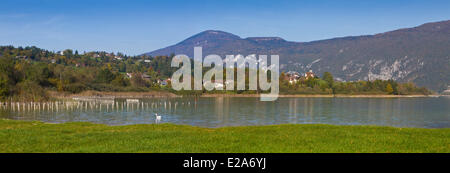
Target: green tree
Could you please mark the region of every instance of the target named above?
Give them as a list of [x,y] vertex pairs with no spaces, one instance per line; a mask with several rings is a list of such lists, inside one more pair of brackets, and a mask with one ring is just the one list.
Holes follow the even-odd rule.
[[323,73],[322,79],[328,83],[328,87],[332,89],[334,95],[335,90],[334,92],[334,86],[333,88],[334,83],[334,79],[332,74],[330,72],[327,72]]
[[391,84],[388,83],[386,86],[385,90],[388,94],[392,94],[394,91]]
[[325,72],[323,75],[322,79],[327,82],[329,87],[332,88],[333,88],[334,80],[333,76],[332,75],[330,72]]
[[117,75],[115,79],[114,80],[113,79],[111,83],[116,86],[118,86],[125,87],[130,85],[130,80],[126,78],[122,75]]
[[15,84],[16,79],[19,78],[16,73],[15,69],[14,68],[14,63],[12,59],[11,58],[7,58],[1,57],[0,60],[0,73],[9,84]]
[[103,68],[103,70],[102,68],[97,76],[97,82],[104,83],[109,83],[113,80],[115,79],[115,75],[107,68]]
[[148,70],[147,75],[151,76],[150,77],[150,81],[152,82],[152,85],[157,83],[157,81],[159,78],[159,77],[158,73],[154,71],[152,67],[151,66]]
[[8,80],[3,77],[0,76],[0,98],[4,98],[9,95],[9,87]]
[[141,73],[134,73],[131,79],[131,82],[133,86],[140,87],[148,87],[148,83],[144,80]]

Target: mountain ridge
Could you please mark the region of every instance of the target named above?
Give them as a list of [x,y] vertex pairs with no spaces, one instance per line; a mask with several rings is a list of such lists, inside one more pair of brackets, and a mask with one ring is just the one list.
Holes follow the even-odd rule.
[[144,54],[154,56],[176,54],[184,54],[193,57],[193,46],[203,46],[203,55],[217,54],[223,57],[230,54],[241,54],[245,55],[252,54],[280,54],[280,68],[283,72],[292,70],[302,72],[312,70],[319,74],[328,71],[335,74],[336,79],[348,81],[355,80],[392,79],[402,82],[412,82],[440,92],[450,84],[450,35],[450,20],[426,23],[412,28],[404,28],[386,32],[370,35],[338,37],[329,39],[306,42],[287,41],[279,37],[250,37],[244,38],[227,32],[215,30],[209,30],[199,33],[171,46],[153,51]]

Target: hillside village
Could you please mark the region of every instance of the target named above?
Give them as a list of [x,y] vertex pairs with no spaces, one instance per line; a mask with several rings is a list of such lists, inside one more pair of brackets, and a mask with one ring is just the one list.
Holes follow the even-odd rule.
[[312,70],[310,70],[302,75],[299,73],[295,71],[289,71],[285,73],[285,77],[284,79],[289,81],[290,84],[294,84],[300,81],[303,81],[316,77]]

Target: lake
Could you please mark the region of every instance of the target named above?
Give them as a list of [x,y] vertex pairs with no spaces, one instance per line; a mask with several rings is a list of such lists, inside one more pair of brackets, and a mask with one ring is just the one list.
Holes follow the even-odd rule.
[[[68,102],[3,104],[0,108],[0,118],[23,120],[36,120],[55,123],[83,121],[113,125],[144,124],[154,123],[170,123],[191,125],[205,127],[242,126],[247,125],[294,124],[325,124],[348,125],[373,125],[403,127],[438,128],[450,128],[450,97],[424,98],[280,98],[274,102],[262,102],[257,98],[220,97],[214,98],[189,98],[163,98],[141,99],[106,99],[80,100]],[[161,122],[156,122],[155,113],[161,116]]]

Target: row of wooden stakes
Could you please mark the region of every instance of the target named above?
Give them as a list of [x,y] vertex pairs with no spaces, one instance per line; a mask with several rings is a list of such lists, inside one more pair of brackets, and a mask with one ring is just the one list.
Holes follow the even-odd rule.
[[146,102],[113,102],[109,103],[95,102],[73,102],[55,101],[53,102],[0,102],[0,109],[4,110],[8,110],[16,112],[26,111],[30,112],[35,111],[60,111],[69,110],[73,111],[80,110],[101,110],[106,108],[106,111],[122,110],[128,110],[126,111],[137,109],[170,109],[174,108],[175,109],[179,106],[191,106],[191,101],[184,102],[172,101]]

